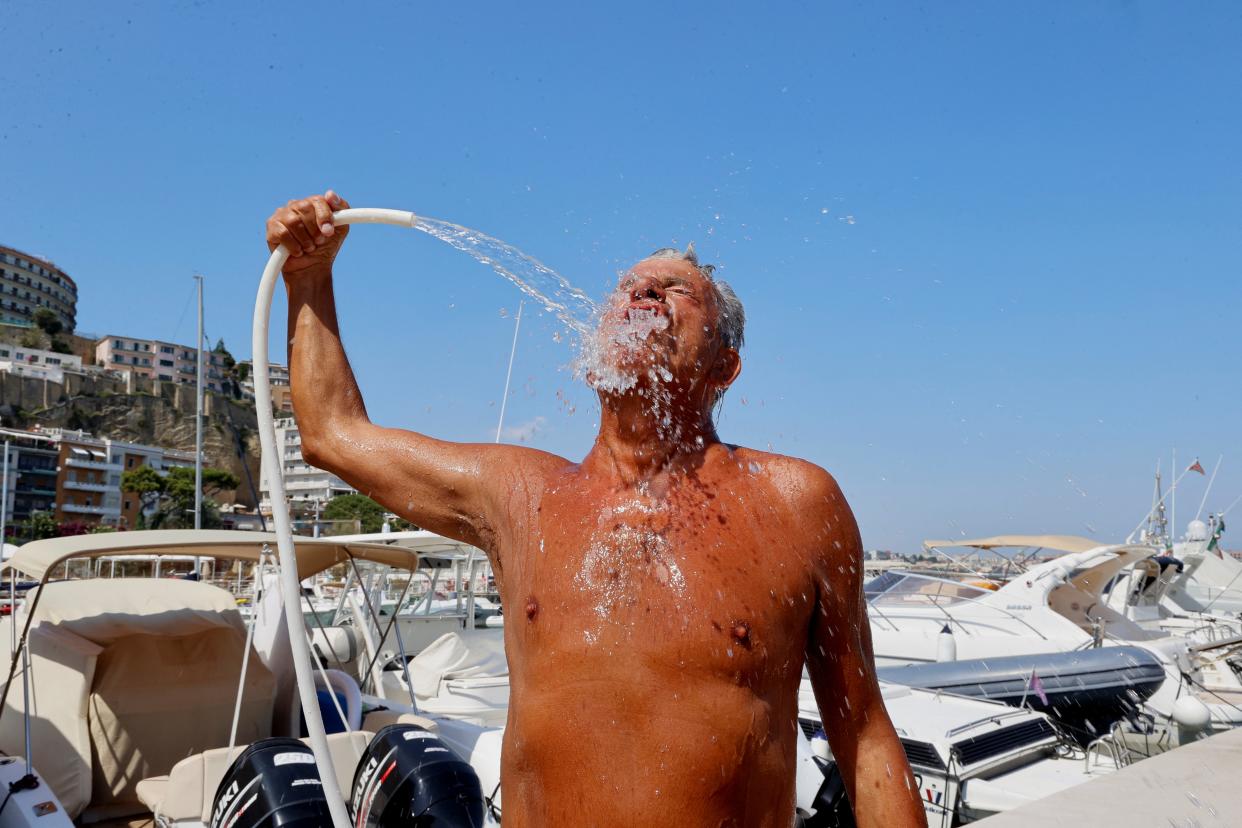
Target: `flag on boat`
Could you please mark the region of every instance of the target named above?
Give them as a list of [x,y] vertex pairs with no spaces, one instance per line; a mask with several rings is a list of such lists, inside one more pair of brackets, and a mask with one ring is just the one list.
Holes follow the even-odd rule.
[[1042,704],[1048,706],[1048,699],[1041,680],[1033,669],[1029,685],[1030,690],[1040,699]]
[[1205,475],[1205,471],[1198,459],[1196,459],[1192,465],[1188,467],[1187,471],[1193,471],[1197,472],[1202,475]]

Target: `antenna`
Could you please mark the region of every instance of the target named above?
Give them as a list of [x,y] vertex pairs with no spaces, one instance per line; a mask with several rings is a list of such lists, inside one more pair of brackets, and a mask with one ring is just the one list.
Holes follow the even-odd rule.
[[1199,520],[1209,494],[1211,490],[1218,471],[1223,461],[1223,453],[1218,459],[1208,483],[1195,516],[1195,520]]

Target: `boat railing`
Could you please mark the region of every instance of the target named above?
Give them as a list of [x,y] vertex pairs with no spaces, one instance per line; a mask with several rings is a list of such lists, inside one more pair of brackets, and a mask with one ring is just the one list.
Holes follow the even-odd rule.
[[1133,763],[1133,753],[1120,736],[1121,722],[1115,722],[1108,733],[1092,741],[1085,749],[1084,764],[1084,772],[1090,774],[1093,763],[1098,767],[1103,756],[1111,760],[1114,768],[1118,770]]
[[[980,599],[959,596],[950,601],[951,605],[966,603],[979,606],[1014,620],[1018,622],[1037,635],[1040,639],[1047,640],[1047,636],[1027,621],[1011,611]],[[925,593],[929,604],[935,606],[951,623],[956,625],[968,634],[971,634],[964,624],[950,613],[948,608],[935,600],[938,596],[931,593]],[[888,615],[880,611],[878,605],[874,598],[867,602],[871,608],[876,609],[895,631],[900,629]]]
[[1242,626],[1222,621],[1212,621],[1192,629],[1186,636],[1197,643],[1212,643],[1242,636]]

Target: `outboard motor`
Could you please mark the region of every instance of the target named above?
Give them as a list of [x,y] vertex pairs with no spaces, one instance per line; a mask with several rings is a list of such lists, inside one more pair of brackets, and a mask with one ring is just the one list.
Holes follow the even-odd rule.
[[352,785],[351,810],[356,828],[480,828],[484,825],[485,801],[477,773],[432,733],[418,725],[388,725],[378,732],[360,760]]
[[226,772],[215,793],[210,828],[319,828],[333,824],[311,748],[297,739],[278,737],[254,742],[242,752]]

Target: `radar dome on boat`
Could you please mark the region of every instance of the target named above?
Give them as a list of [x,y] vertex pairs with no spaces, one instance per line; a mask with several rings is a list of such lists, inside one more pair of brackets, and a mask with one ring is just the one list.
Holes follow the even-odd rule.
[[1209,531],[1206,523],[1197,519],[1192,521],[1188,524],[1186,536],[1186,541],[1205,541],[1209,539]]

